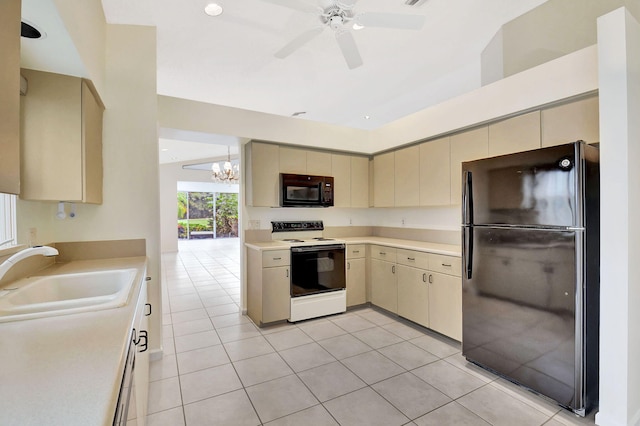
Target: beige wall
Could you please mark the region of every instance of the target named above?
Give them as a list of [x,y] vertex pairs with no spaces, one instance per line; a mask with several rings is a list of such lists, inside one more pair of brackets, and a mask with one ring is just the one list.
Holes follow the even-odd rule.
[[[103,159],[104,177],[102,205],[76,205],[77,218],[61,220],[55,219],[56,203],[19,201],[17,209],[18,241],[25,244],[30,241],[30,228],[37,228],[37,239],[33,243],[126,239],[145,238],[149,264],[149,296],[151,303],[160,306],[160,238],[158,182],[157,94],[156,82],[156,36],[154,27],[107,25],[103,22],[106,36],[104,87],[100,95],[106,106],[103,124]],[[151,319],[150,342],[152,350],[160,349],[161,309],[155,309]]]

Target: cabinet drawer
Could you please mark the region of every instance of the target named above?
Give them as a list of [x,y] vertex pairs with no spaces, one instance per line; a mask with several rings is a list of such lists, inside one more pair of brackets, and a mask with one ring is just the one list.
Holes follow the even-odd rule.
[[347,259],[365,258],[365,245],[363,244],[353,244],[351,245],[347,245],[346,250],[346,255]]
[[429,263],[429,257],[428,253],[415,251],[411,250],[397,249],[397,263],[400,264],[417,268],[422,269],[428,269]]
[[371,259],[378,259],[396,263],[396,249],[388,247],[376,245],[371,245]]
[[456,276],[461,277],[461,258],[457,257],[434,254],[429,254],[429,269],[433,271]]
[[290,265],[290,250],[268,250],[262,252],[262,267],[272,267]]

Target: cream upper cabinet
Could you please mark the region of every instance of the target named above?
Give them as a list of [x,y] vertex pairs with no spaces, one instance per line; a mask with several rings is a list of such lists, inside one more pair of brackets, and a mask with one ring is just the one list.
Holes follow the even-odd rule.
[[245,147],[245,160],[248,165],[245,169],[246,183],[246,193],[247,205],[258,207],[275,207],[279,205],[279,175],[280,171],[279,160],[279,149],[278,145],[256,142],[250,142]]
[[307,166],[306,170],[306,174],[310,175],[323,176],[332,176],[332,154],[327,152],[313,151],[306,151],[306,162]]
[[0,65],[0,187],[0,192],[16,194],[20,193],[20,52],[21,0],[3,0],[0,4],[0,50],[2,54],[2,61]]
[[87,80],[75,77],[30,70],[22,70],[29,83],[28,94],[22,98],[21,106],[22,118],[21,198],[29,200],[68,201],[102,204],[102,115],[104,108],[92,84]]
[[394,204],[396,207],[419,206],[419,200],[420,166],[419,150],[419,146],[416,145],[395,151],[394,156]]
[[369,158],[360,156],[351,156],[350,160],[351,168],[351,207],[356,208],[365,208],[369,207]]
[[541,147],[540,111],[535,111],[489,125],[489,156],[495,156],[536,149]]
[[595,96],[589,98],[542,110],[541,116],[542,128],[542,147],[559,145],[576,141],[577,140],[583,140],[589,143],[600,142],[599,129],[599,97]]
[[373,165],[373,173],[374,207],[393,207],[395,204],[394,195],[395,185],[394,181],[395,171],[395,152],[390,152],[374,156]]
[[331,159],[332,169],[330,174],[334,179],[334,207],[351,207],[351,155],[333,154]]
[[468,131],[451,136],[450,141],[451,165],[451,205],[459,205],[461,202],[462,162],[485,158],[488,156],[488,127],[486,126],[480,128]]
[[307,174],[307,151],[302,149],[279,146],[279,168],[280,173],[299,174]]
[[420,206],[430,206],[449,205],[451,202],[451,177],[450,144],[449,137],[446,137],[419,144],[420,178],[419,184],[420,194]]

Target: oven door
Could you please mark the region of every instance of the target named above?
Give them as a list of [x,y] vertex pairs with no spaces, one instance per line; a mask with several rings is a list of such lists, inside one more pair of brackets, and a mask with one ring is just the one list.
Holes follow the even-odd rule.
[[312,246],[292,247],[291,252],[291,296],[296,297],[332,291],[346,289],[345,247],[344,244],[336,244],[332,245],[320,245]]

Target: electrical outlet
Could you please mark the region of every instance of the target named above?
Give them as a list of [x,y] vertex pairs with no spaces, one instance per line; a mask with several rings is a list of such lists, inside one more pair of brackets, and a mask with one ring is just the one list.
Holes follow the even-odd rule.
[[402,226],[406,225],[405,224],[405,219],[403,218],[402,217],[401,222]]
[[349,218],[349,224],[350,226],[354,224],[353,223],[352,218]]

